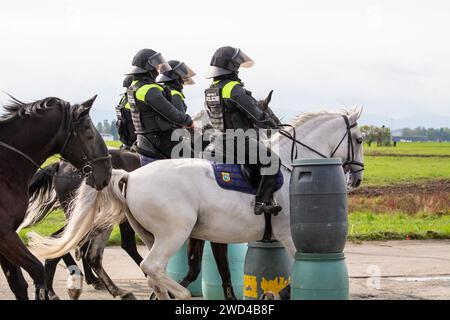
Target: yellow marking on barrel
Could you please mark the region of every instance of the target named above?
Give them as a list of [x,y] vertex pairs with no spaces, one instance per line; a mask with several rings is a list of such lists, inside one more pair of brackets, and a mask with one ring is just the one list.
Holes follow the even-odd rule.
[[244,274],[244,296],[247,297],[254,298],[258,298],[257,278],[257,277],[252,275],[248,275]]
[[290,276],[287,280],[283,276],[279,276],[272,280],[268,280],[263,277],[261,283],[261,289],[263,290],[263,294],[269,291],[276,293],[278,293],[289,284],[290,280]]

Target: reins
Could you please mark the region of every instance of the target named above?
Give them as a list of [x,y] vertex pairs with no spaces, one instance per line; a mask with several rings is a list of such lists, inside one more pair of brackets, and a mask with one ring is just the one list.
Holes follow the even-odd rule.
[[[347,137],[348,152],[347,157],[347,161],[343,163],[343,167],[347,167],[352,173],[356,173],[364,170],[364,164],[354,159],[354,147],[353,140],[351,136],[351,129],[357,126],[357,122],[350,124],[348,117],[346,115],[342,115],[343,118],[346,124],[346,131],[344,135],[338,144],[332,152],[330,157],[325,156],[324,154],[320,152],[306,144],[300,141],[296,138],[296,134],[295,127],[289,124],[280,124],[279,127],[288,127],[292,128],[292,135],[289,131],[282,129],[279,130],[279,133],[292,141],[291,152],[291,162],[297,159],[298,153],[297,144],[300,145],[323,158],[332,158],[335,154],[342,144],[345,138]],[[356,170],[351,170],[351,165],[355,165],[361,167],[360,169]],[[291,172],[293,170],[284,165],[283,163],[282,166]]]

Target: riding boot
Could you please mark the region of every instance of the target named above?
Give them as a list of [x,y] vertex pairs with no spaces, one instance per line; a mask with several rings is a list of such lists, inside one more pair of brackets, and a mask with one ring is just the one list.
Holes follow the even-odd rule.
[[258,190],[256,196],[255,207],[254,211],[256,215],[260,215],[264,213],[272,214],[277,215],[282,208],[278,205],[273,203],[273,193],[275,189],[276,185],[276,175],[262,175]]

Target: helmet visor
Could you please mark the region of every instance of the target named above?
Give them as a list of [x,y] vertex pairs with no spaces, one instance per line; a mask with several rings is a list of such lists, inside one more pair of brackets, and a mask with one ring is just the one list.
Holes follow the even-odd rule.
[[148,63],[160,73],[163,73],[168,71],[172,69],[171,68],[170,65],[169,65],[161,54],[162,53],[156,53],[148,59]]
[[195,84],[195,81],[191,78],[187,78],[185,79],[181,79],[183,80],[183,84],[186,85],[191,85]]
[[192,69],[183,62],[180,62],[179,64],[175,66],[172,70],[184,80],[190,78],[194,77],[196,74]]
[[234,54],[232,59],[233,63],[239,66],[239,67],[248,68],[252,67],[254,65],[254,61],[244,53],[241,49],[237,48],[236,47],[236,51]]

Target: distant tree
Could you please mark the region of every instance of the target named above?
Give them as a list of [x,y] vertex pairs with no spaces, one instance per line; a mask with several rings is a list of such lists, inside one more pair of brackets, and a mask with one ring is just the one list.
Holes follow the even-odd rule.
[[364,140],[367,143],[369,147],[371,146],[373,142],[377,142],[377,146],[390,146],[392,143],[392,137],[390,129],[383,126],[382,127],[372,126],[365,125],[360,127]]
[[108,120],[106,119],[104,120],[103,121],[103,133],[108,134],[110,134],[111,130],[111,126]]
[[116,125],[116,120],[112,120],[111,124],[111,128],[110,132],[113,137],[114,142],[115,141],[119,139],[119,136],[118,131]]
[[101,133],[103,133],[103,128],[104,130],[102,122],[98,122],[98,123],[96,127],[97,130]]

